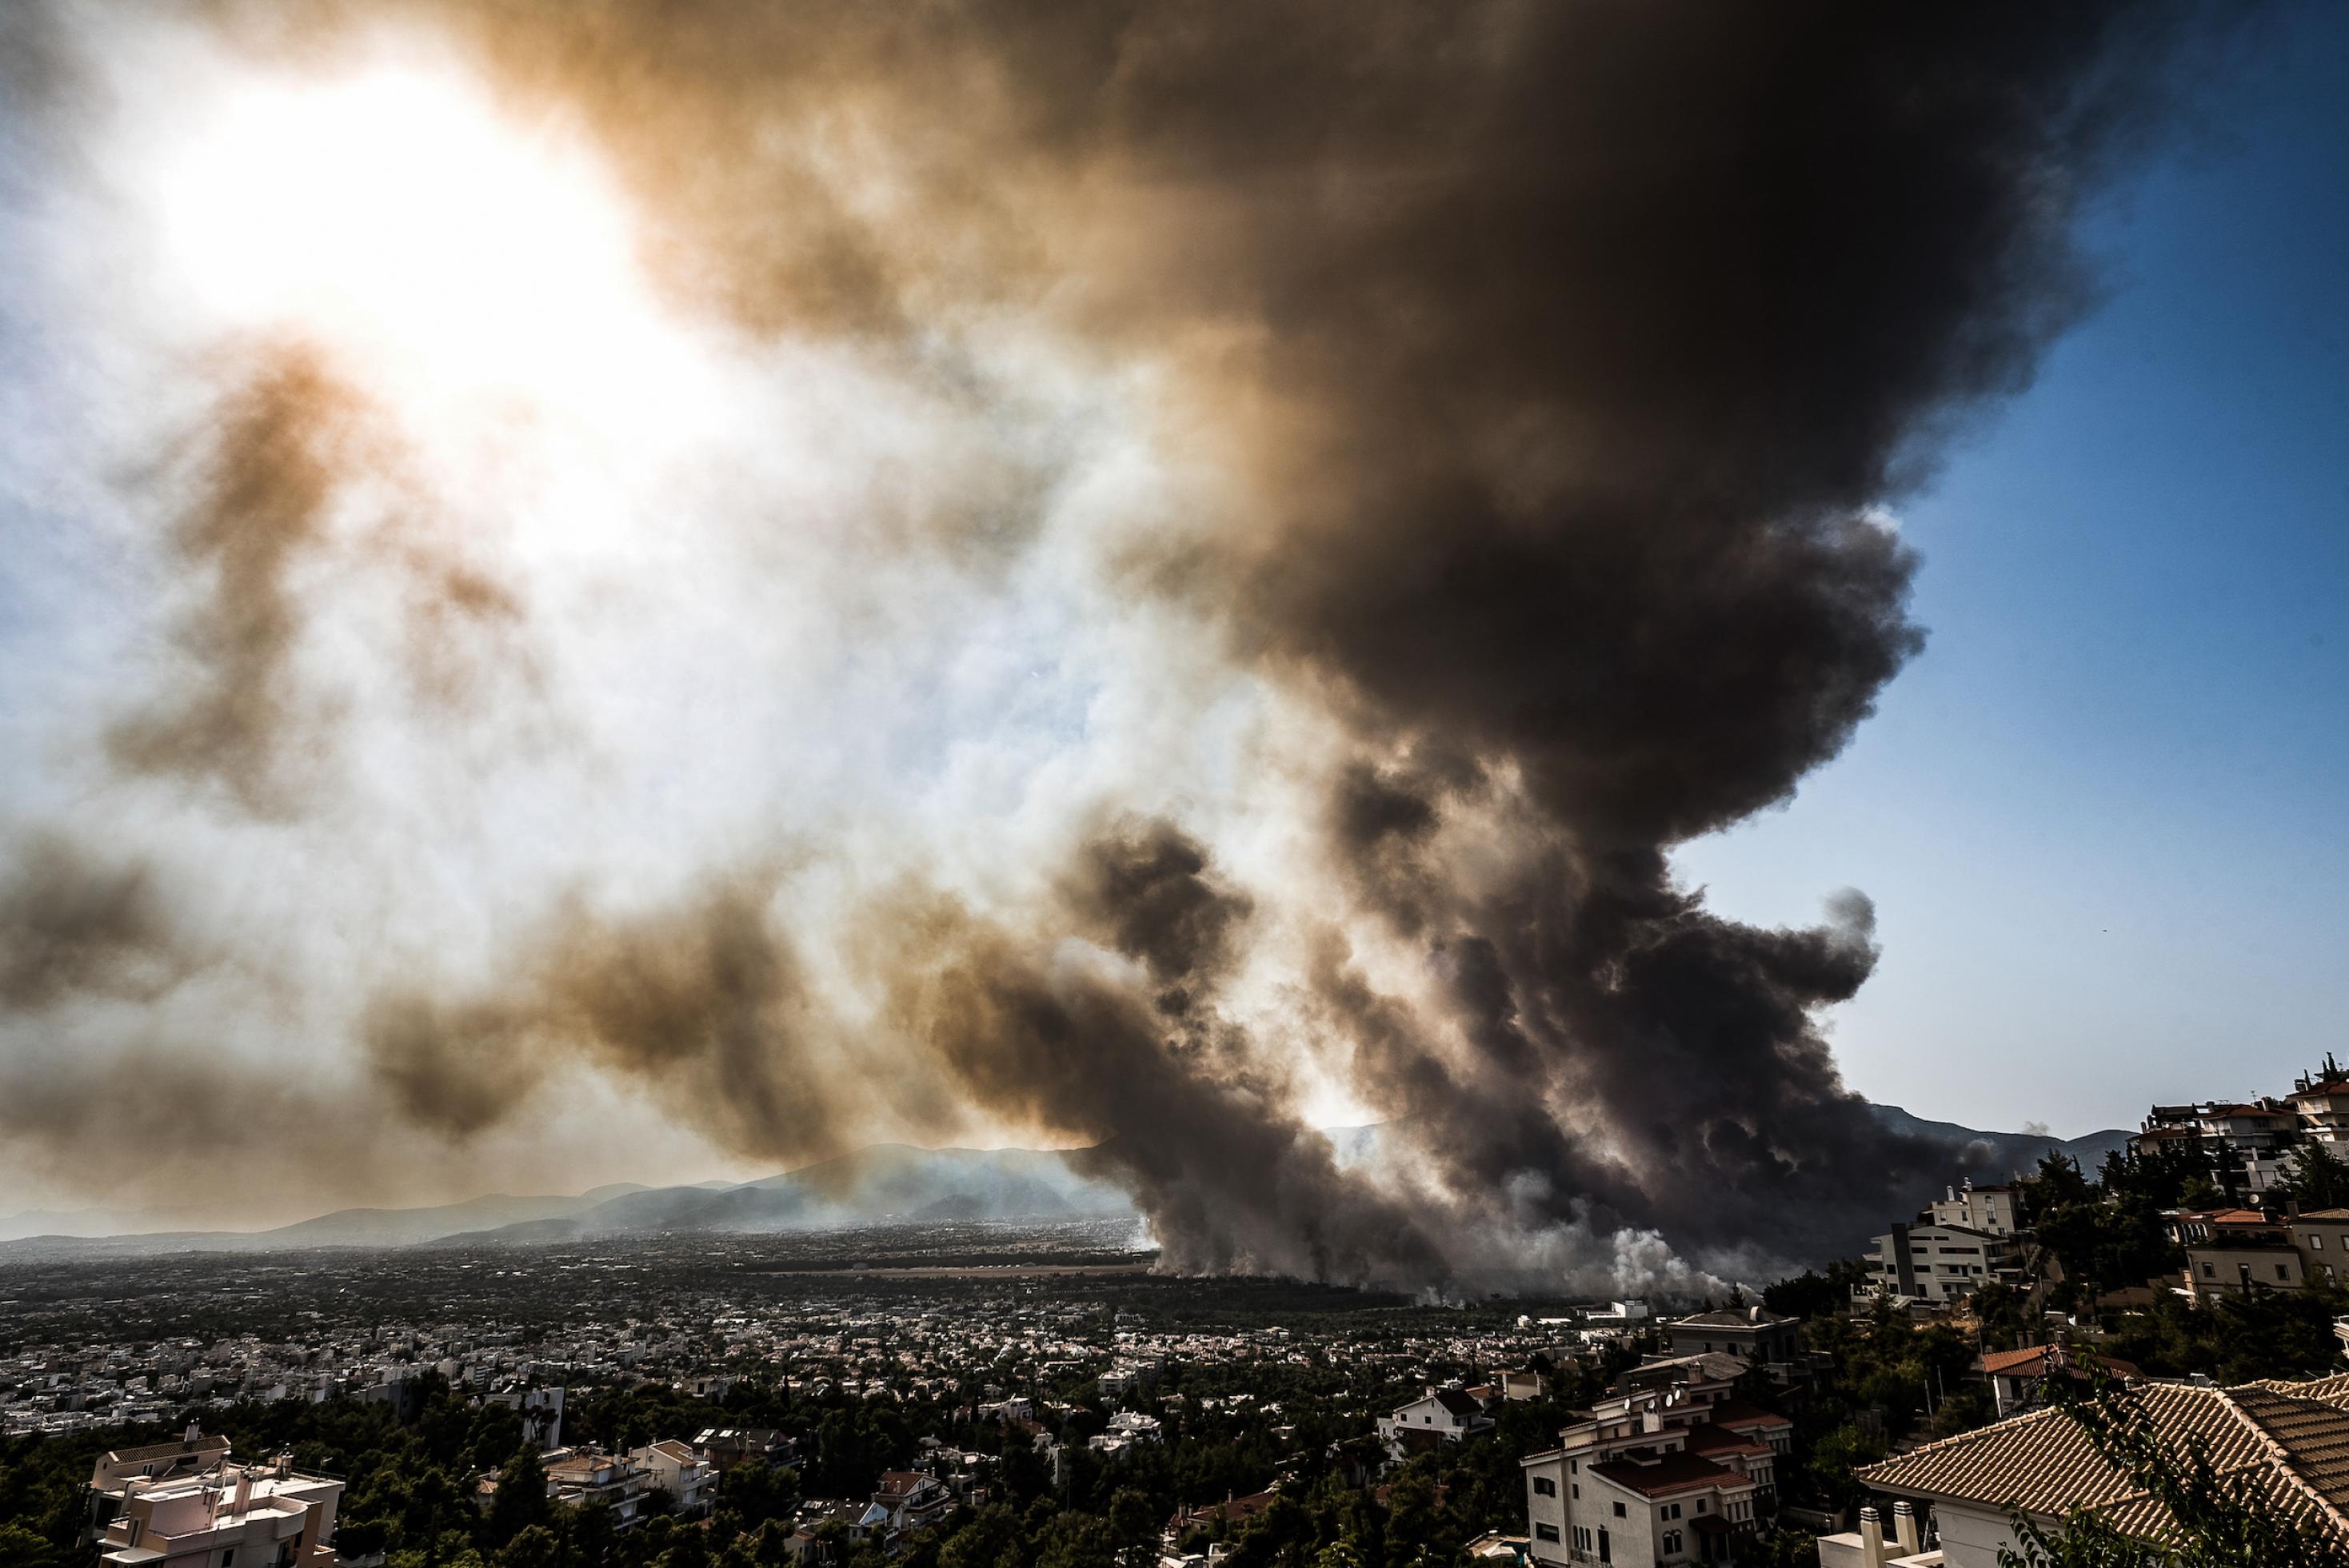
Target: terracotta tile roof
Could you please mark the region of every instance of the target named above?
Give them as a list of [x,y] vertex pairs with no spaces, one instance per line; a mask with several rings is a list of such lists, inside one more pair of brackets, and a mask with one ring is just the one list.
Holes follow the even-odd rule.
[[1624,1460],[1609,1461],[1590,1466],[1589,1472],[1624,1489],[1652,1497],[1689,1491],[1720,1488],[1737,1490],[1752,1484],[1743,1473],[1684,1451],[1665,1454],[1651,1464]]
[[1764,1442],[1740,1433],[1708,1424],[1701,1424],[1686,1429],[1687,1451],[1704,1457],[1740,1454],[1754,1456],[1772,1455],[1775,1452]]
[[[2199,1438],[2220,1478],[2240,1476],[2280,1511],[2320,1522],[2349,1540],[2349,1377],[2306,1384],[2252,1385],[2226,1390],[2156,1383],[2139,1389],[2144,1409],[2166,1441],[2178,1447]],[[2078,1425],[2062,1410],[2033,1411],[1857,1470],[1862,1482],[1877,1490],[1919,1496],[1962,1499],[2054,1518],[2076,1506],[2087,1506],[2126,1534],[2158,1538],[2169,1525],[2162,1506],[2102,1460]]]
[[[2044,1376],[2051,1347],[2043,1346],[2010,1351],[1987,1353],[1981,1357],[1981,1368],[1987,1376]],[[2074,1369],[2068,1363],[2101,1365],[2114,1375],[2128,1380],[2140,1377],[2140,1369],[2130,1362],[2088,1351],[2066,1352],[2058,1350],[2057,1367],[2067,1371]]]
[[1725,1399],[1710,1406],[1707,1418],[1713,1425],[1740,1431],[1782,1429],[1791,1429],[1793,1424],[1789,1418],[1778,1413],[1740,1400]]
[[2333,1222],[2349,1222],[2349,1208],[2334,1208],[2316,1211],[2304,1212],[2296,1217],[2301,1221],[2313,1221]]

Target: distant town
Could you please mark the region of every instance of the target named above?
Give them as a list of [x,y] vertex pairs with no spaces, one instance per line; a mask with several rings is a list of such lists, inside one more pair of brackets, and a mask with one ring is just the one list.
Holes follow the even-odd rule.
[[[2142,1453],[2193,1454],[2266,1519],[2337,1536],[2349,1498],[2349,1074],[2329,1058],[2281,1095],[2158,1106],[2092,1169],[2058,1150],[2002,1182],[1961,1181],[1833,1266],[1703,1300],[1428,1299],[1267,1279],[1185,1279],[1155,1273],[1117,1219],[895,1222],[792,1236],[694,1236],[419,1251],[24,1256],[0,1270],[0,1562],[141,1568],[989,1568],[1017,1563],[1248,1568],[1258,1565],[1819,1563],[1820,1568],[1985,1568],[2085,1517],[2147,1539],[2178,1528]],[[2141,1453],[2104,1443],[2095,1409],[2153,1439]]]

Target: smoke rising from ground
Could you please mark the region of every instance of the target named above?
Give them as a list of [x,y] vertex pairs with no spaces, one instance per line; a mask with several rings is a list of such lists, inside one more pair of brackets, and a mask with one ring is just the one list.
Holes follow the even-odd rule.
[[[420,1149],[527,1150],[533,1121],[582,1103],[755,1171],[885,1137],[1046,1139],[1074,1146],[1137,1194],[1173,1266],[1406,1282],[1696,1284],[1829,1253],[1957,1171],[1957,1151],[1885,1132],[1840,1079],[1821,1024],[1875,962],[1868,900],[1842,892],[1813,930],[1727,923],[1673,877],[1671,849],[1789,798],[1921,646],[1894,505],[2094,297],[2070,232],[2081,205],[2161,124],[2189,19],[2168,7],[1936,13],[1829,4],[1743,13],[1658,4],[1085,7],[413,4],[43,15],[61,89],[25,110],[57,237],[134,257],[110,292],[52,268],[44,297],[115,366],[57,440],[70,468],[203,432],[123,507],[166,607],[128,619],[111,712],[47,711],[80,795],[27,787],[0,925],[0,1089],[26,1097],[226,1035],[253,1070],[295,1059],[320,1106],[380,1102]],[[1350,1165],[1310,1129],[1309,1106],[1335,1093],[1391,1122],[1386,1159]],[[135,105],[168,88],[221,139],[163,149]],[[171,954],[175,896],[208,928],[201,985]],[[78,847],[110,820],[145,858],[129,873]],[[508,238],[434,231],[438,201]],[[284,170],[278,126],[322,128]],[[158,1138],[210,1135],[202,1102]]]

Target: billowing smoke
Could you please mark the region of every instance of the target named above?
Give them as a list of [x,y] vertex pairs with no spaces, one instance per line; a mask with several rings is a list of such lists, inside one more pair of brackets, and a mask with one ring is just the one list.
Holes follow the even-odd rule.
[[[123,531],[149,541],[161,602],[109,655],[135,695],[44,721],[98,780],[26,840],[0,909],[9,1037],[69,1016],[96,1055],[19,1049],[0,1088],[19,1095],[225,1029],[261,1063],[302,1052],[307,1094],[384,1102],[420,1149],[526,1148],[532,1119],[582,1095],[746,1167],[833,1153],[869,1135],[1047,1137],[1131,1188],[1175,1267],[1273,1269],[1340,1280],[1695,1284],[1829,1254],[1955,1171],[1959,1151],[1889,1133],[1841,1080],[1820,1026],[1875,962],[1868,901],[1837,892],[1818,928],[1764,931],[1719,919],[1673,875],[1671,850],[1789,798],[1921,645],[1893,506],[2094,297],[2074,220],[2165,118],[2188,18],[2164,6],[1967,11],[1833,4],[1743,9],[1609,0],[1445,6],[409,3],[343,8],[252,5],[25,22],[63,88],[23,110],[57,232],[213,279],[207,294],[142,274],[100,297],[52,268],[49,309],[116,356],[62,449],[191,453],[116,482]],[[167,88],[232,129],[218,156],[169,147],[132,106]],[[1384,1121],[1376,1159],[1347,1159],[1309,1124],[1333,1093]],[[104,799],[152,859],[98,861],[71,844]],[[504,159],[521,173],[471,208],[447,192]],[[195,923],[212,944],[191,967],[164,934]],[[264,129],[316,124],[318,160]]]

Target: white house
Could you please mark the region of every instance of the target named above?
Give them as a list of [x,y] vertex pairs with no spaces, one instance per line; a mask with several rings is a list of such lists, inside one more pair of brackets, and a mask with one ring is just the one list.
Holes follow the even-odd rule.
[[1754,1529],[1761,1487],[1740,1469],[1688,1450],[1683,1432],[1656,1431],[1641,1445],[1601,1444],[1549,1450],[1520,1460],[1527,1478],[1531,1558],[1541,1564],[1665,1564],[1728,1562],[1735,1537]]
[[628,1458],[649,1476],[649,1486],[669,1493],[677,1513],[694,1518],[708,1509],[716,1487],[717,1467],[688,1444],[676,1439],[667,1439],[629,1450]]
[[1377,1421],[1378,1436],[1392,1458],[1399,1462],[1413,1454],[1447,1442],[1459,1441],[1488,1431],[1495,1424],[1477,1400],[1457,1388],[1430,1389],[1421,1398]]
[[902,1537],[935,1523],[952,1511],[956,1501],[950,1490],[938,1479],[921,1471],[885,1471],[869,1505],[852,1531],[857,1537],[880,1536],[885,1550],[893,1550]]
[[577,1507],[594,1501],[608,1506],[616,1528],[630,1528],[638,1522],[643,1498],[652,1486],[649,1470],[628,1456],[584,1447],[555,1450],[544,1456],[543,1464],[550,1499],[562,1505]]

